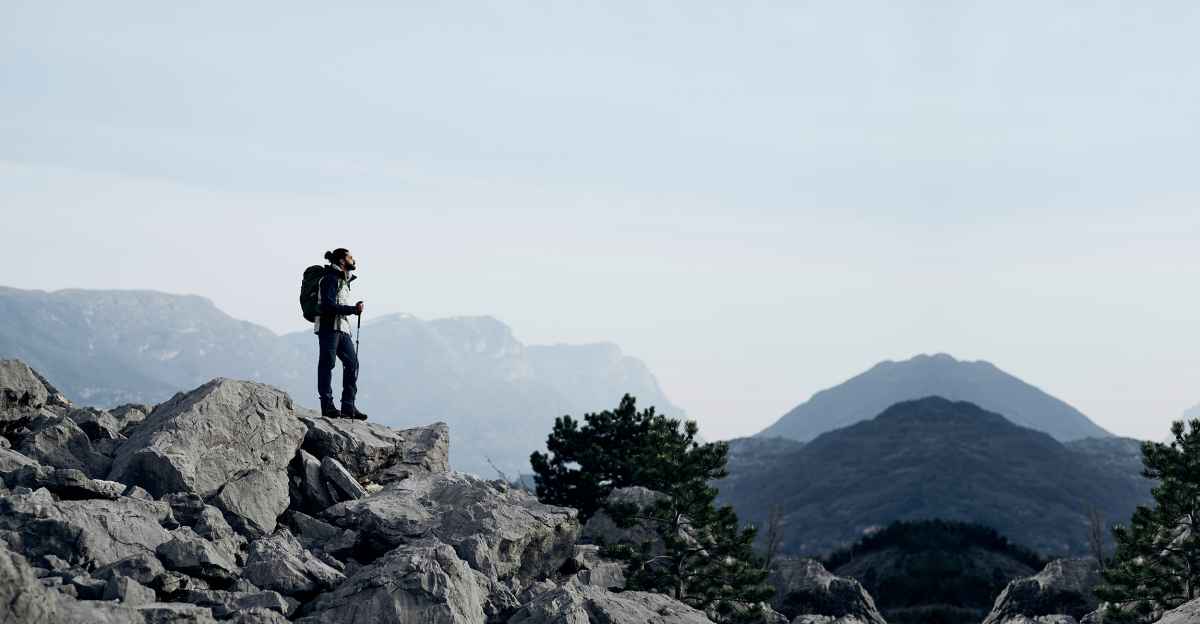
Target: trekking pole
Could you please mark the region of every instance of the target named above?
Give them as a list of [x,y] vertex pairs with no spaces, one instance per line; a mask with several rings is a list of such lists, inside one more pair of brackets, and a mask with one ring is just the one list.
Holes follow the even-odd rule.
[[356,335],[355,348],[356,358],[359,350],[359,339],[361,335],[361,319],[362,315],[358,313]]

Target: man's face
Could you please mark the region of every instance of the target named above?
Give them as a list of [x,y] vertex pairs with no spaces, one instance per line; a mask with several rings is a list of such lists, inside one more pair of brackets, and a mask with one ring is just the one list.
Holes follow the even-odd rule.
[[344,266],[346,270],[351,271],[356,269],[356,265],[355,260],[353,254],[347,253],[344,260]]

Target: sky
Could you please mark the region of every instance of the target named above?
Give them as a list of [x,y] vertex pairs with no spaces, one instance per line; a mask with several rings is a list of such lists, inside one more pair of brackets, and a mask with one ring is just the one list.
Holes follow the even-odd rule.
[[899,1],[530,3],[526,2],[207,2],[195,8],[160,2],[8,1],[0,11],[0,211],[7,261],[0,284],[21,288],[150,289],[207,296],[230,315],[285,332],[304,328],[295,298],[301,270],[338,245],[355,252],[367,316],[402,311],[424,318],[487,314],[505,321],[526,344],[610,341],[647,363],[671,398],[713,439],[753,434],[805,399],[882,361],[938,352],[989,361],[1075,406],[1115,434],[1160,440],[1184,410],[1200,401],[1200,174],[1200,3]]

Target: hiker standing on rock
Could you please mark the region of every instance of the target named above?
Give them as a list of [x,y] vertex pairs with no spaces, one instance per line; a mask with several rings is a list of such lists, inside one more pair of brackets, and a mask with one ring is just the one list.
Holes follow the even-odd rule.
[[[349,274],[356,269],[355,258],[346,248],[338,248],[331,252],[326,252],[324,256],[329,263],[320,279],[317,301],[319,313],[314,322],[314,330],[319,340],[318,389],[322,416],[366,419],[367,415],[355,407],[359,364],[353,340],[350,316],[363,314],[363,301],[350,305],[350,284],[356,277]],[[343,371],[341,402],[341,411],[334,407],[331,379],[335,356],[341,362]]]

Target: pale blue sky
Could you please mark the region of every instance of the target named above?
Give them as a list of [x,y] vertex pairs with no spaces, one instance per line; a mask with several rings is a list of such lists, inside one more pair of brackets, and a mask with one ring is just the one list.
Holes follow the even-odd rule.
[[1103,426],[1122,435],[1162,438],[1170,420],[1200,400],[1200,243],[1200,36],[1200,6],[1193,2],[897,2],[595,3],[591,9],[560,3],[208,3],[193,9],[160,2],[41,2],[9,1],[0,12],[0,201],[9,261],[0,283],[23,288],[146,288],[206,295],[232,315],[284,332],[301,328],[293,298],[300,270],[328,248],[347,245],[362,260],[362,295],[372,313],[403,311],[426,317],[491,313],[530,343],[612,340],[648,363],[672,398],[713,438],[752,434],[810,395],[883,360],[939,351],[989,361],[1074,404]]

